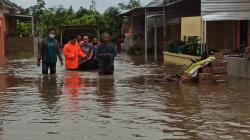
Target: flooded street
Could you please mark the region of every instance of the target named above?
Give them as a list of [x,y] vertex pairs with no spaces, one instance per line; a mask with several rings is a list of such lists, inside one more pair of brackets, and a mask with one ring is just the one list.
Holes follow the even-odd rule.
[[174,82],[160,82],[156,79],[161,79],[167,74],[173,74],[182,69],[173,65],[163,65],[161,61],[157,64],[151,63],[144,64],[143,58],[133,58],[123,54],[117,58],[115,65],[115,76],[100,77],[94,72],[75,72],[65,71],[64,68],[58,65],[58,71],[56,76],[41,76],[41,68],[36,67],[34,59],[27,59],[13,60],[1,58],[0,65],[0,137],[5,140],[105,140],[154,140],[177,139],[250,139],[250,81],[240,79],[230,78],[228,84],[215,86],[198,85],[194,84],[180,85]]

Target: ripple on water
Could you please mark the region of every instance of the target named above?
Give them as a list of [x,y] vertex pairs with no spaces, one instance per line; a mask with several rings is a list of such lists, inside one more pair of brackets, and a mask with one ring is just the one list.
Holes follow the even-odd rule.
[[250,132],[249,121],[250,115],[248,107],[250,106],[250,95],[248,94],[250,82],[237,79],[230,79],[229,84],[224,86],[178,85],[177,83],[159,82],[154,82],[158,79],[164,79],[164,75],[177,73],[183,68],[173,65],[162,65],[160,62],[156,64],[150,62],[144,65],[144,58],[129,57],[126,55],[121,55],[117,60],[115,64],[116,67],[114,76],[98,76],[96,72],[77,72],[67,71],[61,66],[57,66],[58,74],[55,76],[40,76],[41,68],[36,67],[34,59],[11,60],[4,64],[0,61],[0,133],[6,140],[19,139],[74,139],[113,140],[117,139],[124,140],[143,139],[141,140],[166,139],[249,139]]

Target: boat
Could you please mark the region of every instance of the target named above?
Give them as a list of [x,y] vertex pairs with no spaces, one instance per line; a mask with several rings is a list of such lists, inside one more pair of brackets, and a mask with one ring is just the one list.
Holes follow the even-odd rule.
[[193,78],[197,77],[198,73],[198,70],[201,68],[206,66],[212,62],[217,58],[214,57],[209,57],[203,60],[191,60],[193,63],[185,70],[183,74],[184,74],[192,78]]
[[190,79],[194,79],[198,77],[199,68],[200,69],[208,65],[215,60],[217,59],[214,57],[209,57],[203,60],[197,60],[191,59],[192,63],[189,67],[188,67],[181,73],[174,75],[170,75],[166,76],[165,80],[166,79],[168,81],[178,81],[182,79],[183,78]]
[[98,64],[97,60],[94,59],[86,61],[80,60],[82,62],[79,62],[79,65],[78,70],[81,71],[97,71],[98,69]]

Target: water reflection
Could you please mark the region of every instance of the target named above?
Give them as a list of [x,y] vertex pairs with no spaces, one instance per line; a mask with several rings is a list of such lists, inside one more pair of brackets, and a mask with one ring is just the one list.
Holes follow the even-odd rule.
[[116,64],[115,76],[99,76],[94,72],[65,71],[62,67],[58,66],[58,72],[57,76],[38,76],[40,72],[32,60],[27,59],[23,60],[11,60],[5,63],[0,60],[0,135],[3,134],[5,140],[20,139],[75,139],[114,140],[118,139],[125,140],[179,139],[250,139],[250,106],[249,81],[241,79],[230,79],[227,84],[215,86],[211,86],[192,84],[185,84],[181,85],[177,82],[160,82],[156,79],[163,79],[166,74],[173,74],[183,69],[174,65],[161,65],[161,61],[157,64],[150,63],[144,64],[144,59],[131,58],[125,55],[117,59]]
[[97,82],[98,86],[97,84],[98,91],[97,95],[98,97],[97,102],[100,102],[103,107],[108,111],[110,108],[110,107],[114,106],[115,94],[115,88],[114,81],[115,83],[114,76],[98,76]]
[[7,65],[5,64],[7,63],[5,58],[0,57],[0,92],[5,89],[6,89],[8,85],[7,82],[8,77],[5,73],[4,71],[5,71]]
[[75,112],[79,112],[80,110],[80,106],[81,98],[85,96],[85,91],[84,91],[86,87],[85,81],[85,77],[84,74],[80,74],[80,72],[74,71],[66,71],[64,75],[64,90],[66,95],[65,96],[65,102],[67,105],[66,107],[65,105],[64,111],[65,111],[67,115],[72,115],[69,113]]
[[60,81],[60,83],[57,82],[57,76],[55,75],[45,75],[41,77],[40,77],[38,81],[38,91],[40,94],[40,96],[44,102],[48,105],[49,108],[53,108],[53,107],[60,98],[60,95],[62,95],[62,89],[63,85]]
[[85,88],[85,84],[86,86],[85,82],[84,75],[81,75],[81,79],[80,76],[79,72],[73,71],[68,71],[66,72],[65,73],[65,89],[66,93],[74,96],[78,96],[78,95],[80,91],[80,90],[84,90]]

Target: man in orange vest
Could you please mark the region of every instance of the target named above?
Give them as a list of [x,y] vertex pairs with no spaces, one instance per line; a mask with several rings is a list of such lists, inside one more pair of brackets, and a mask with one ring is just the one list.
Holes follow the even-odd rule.
[[79,64],[78,63],[79,60],[78,59],[80,56],[82,59],[86,59],[87,58],[86,54],[82,51],[78,43],[77,42],[77,38],[75,37],[70,37],[70,38],[69,42],[65,45],[63,51],[65,58],[65,68],[69,70],[75,70],[77,69]]

